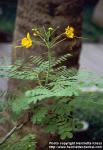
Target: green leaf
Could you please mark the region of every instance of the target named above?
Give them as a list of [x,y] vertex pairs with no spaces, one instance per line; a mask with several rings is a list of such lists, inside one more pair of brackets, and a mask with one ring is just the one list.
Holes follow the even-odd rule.
[[41,123],[42,123],[42,122],[46,115],[48,111],[48,109],[46,108],[41,107],[41,108],[38,109],[38,108],[34,110],[34,114],[32,118],[33,125],[34,124],[38,123],[36,124]]
[[59,137],[63,140],[67,138],[73,138],[73,134],[70,132],[66,132],[64,133]]

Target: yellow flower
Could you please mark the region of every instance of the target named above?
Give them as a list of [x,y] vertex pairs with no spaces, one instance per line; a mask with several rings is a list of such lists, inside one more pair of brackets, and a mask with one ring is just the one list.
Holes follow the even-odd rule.
[[28,48],[32,46],[32,41],[29,33],[27,33],[27,37],[24,37],[21,41],[21,45],[24,47]]
[[74,34],[74,28],[69,26],[65,29],[65,35],[69,38],[74,38],[75,37]]

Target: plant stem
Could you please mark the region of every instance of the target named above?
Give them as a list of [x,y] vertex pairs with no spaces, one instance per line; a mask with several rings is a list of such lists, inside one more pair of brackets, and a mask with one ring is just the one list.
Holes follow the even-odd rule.
[[51,68],[51,50],[49,46],[49,43],[45,44],[47,45],[48,53],[48,57],[49,65],[47,74],[45,82],[45,86],[48,82],[48,80]]
[[0,142],[0,145],[4,144],[11,136],[13,133],[20,129],[25,125],[23,124],[18,125],[20,126],[16,125],[10,130],[11,131],[7,133]]
[[51,68],[51,55],[50,48],[48,48],[48,55],[49,67],[48,72],[50,72]]
[[51,48],[54,47],[62,42],[66,40],[66,38],[63,39],[55,43]]

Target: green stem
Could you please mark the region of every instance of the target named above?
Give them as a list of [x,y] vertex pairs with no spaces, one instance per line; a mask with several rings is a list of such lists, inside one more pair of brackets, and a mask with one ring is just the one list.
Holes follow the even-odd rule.
[[54,38],[54,39],[51,43],[51,45],[54,45],[62,36],[63,35],[65,34],[63,33],[61,34]]
[[52,46],[50,47],[52,48],[64,41],[67,39],[65,38],[57,42]]
[[49,67],[48,72],[50,72],[51,68],[51,53],[49,47],[48,49],[48,55]]
[[48,58],[49,64],[48,70],[45,82],[45,86],[48,82],[48,80],[51,68],[51,54],[49,44],[47,43],[48,54]]

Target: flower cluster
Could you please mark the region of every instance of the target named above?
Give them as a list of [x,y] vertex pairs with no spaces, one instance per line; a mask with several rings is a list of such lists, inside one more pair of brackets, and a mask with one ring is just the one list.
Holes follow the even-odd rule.
[[[21,42],[21,46],[26,48],[30,48],[32,46],[33,42],[30,36],[30,33],[27,33],[27,36],[22,39]],[[62,34],[61,35],[65,34],[63,35],[66,35],[67,38],[69,38],[73,39],[75,37],[74,32],[74,28],[70,26],[69,25],[66,29],[65,27],[65,32]],[[36,36],[40,36],[40,31],[36,29],[31,29],[34,31],[33,35]],[[49,27],[48,30],[49,32],[55,30],[51,27]]]

